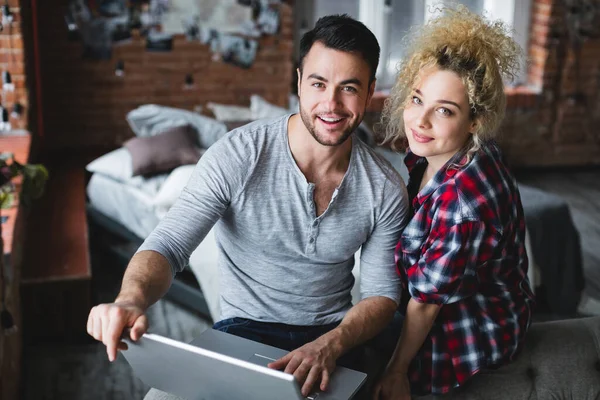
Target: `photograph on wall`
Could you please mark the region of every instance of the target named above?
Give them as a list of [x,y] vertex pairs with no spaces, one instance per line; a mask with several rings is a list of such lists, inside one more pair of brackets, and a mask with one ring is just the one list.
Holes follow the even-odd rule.
[[247,21],[252,21],[252,8],[240,4],[235,0],[172,0],[168,8],[161,17],[161,21],[162,31],[166,33],[175,34],[185,33],[186,25],[189,21],[190,16],[196,17],[198,25],[206,29],[217,29],[222,32],[227,33],[241,33],[242,28]]
[[258,46],[258,42],[254,40],[251,40],[240,37],[229,35],[222,35],[220,40],[221,54],[222,61],[244,68],[250,68],[254,62]]

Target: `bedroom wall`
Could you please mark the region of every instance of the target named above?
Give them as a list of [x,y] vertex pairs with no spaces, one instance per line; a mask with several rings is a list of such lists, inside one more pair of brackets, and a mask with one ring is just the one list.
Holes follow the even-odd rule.
[[[189,43],[182,37],[176,39],[174,52],[168,53],[146,53],[141,40],[115,47],[111,61],[85,61],[81,59],[81,43],[68,41],[64,21],[64,11],[68,0],[46,1],[37,0],[42,73],[43,115],[45,147],[49,149],[73,149],[97,147],[114,147],[130,135],[124,117],[127,111],[141,104],[155,102],[191,109],[210,100],[226,103],[246,104],[249,93],[257,92],[273,103],[283,105],[293,80],[294,27],[292,5],[283,5],[281,34],[276,38],[264,38],[255,66],[247,71],[221,63],[211,63],[208,47],[195,43]],[[529,85],[508,91],[508,114],[503,127],[502,144],[508,159],[515,166],[600,165],[600,134],[596,127],[600,122],[600,38],[597,31],[600,26],[600,0],[533,0],[529,53]],[[19,123],[35,132],[38,120],[33,99],[35,91],[31,62],[26,61],[25,75],[18,73],[12,75],[18,89],[14,93],[21,98],[30,116]],[[6,30],[0,34],[0,64],[7,66],[8,53],[17,55],[14,71],[23,70],[23,58],[30,60],[31,40],[15,31],[12,36],[12,48],[9,52]],[[27,17],[33,0],[9,0],[11,10],[17,14],[22,3],[24,26],[31,25],[31,19]],[[183,90],[183,80],[190,68],[207,67],[194,75],[196,86],[193,90]],[[126,60],[126,75],[121,79],[114,75],[115,62],[120,57]],[[369,120],[376,121],[382,98],[374,102]],[[574,22],[583,27],[579,41],[574,41]]]
[[[27,87],[26,79],[27,73],[26,68],[23,32],[27,32],[29,18],[28,17],[28,10],[22,10],[19,0],[8,0],[9,9],[13,16],[13,22],[9,24],[5,24],[0,32],[0,72],[9,71],[14,87],[13,91],[2,90],[2,95],[0,99],[1,105],[9,110],[10,123],[13,129],[27,129],[28,125],[29,101],[29,93]],[[15,102],[21,104],[23,108],[21,116],[17,117],[11,116]],[[5,5],[4,0],[0,4]]]
[[529,72],[529,86],[509,91],[508,113],[503,126],[502,145],[510,162],[517,166],[569,166],[600,165],[600,67],[600,0],[534,0],[533,5],[528,54],[530,59]]
[[[292,79],[293,25],[292,6],[285,3],[280,4],[281,26],[279,35],[263,37],[259,42],[259,50],[253,66],[247,70],[221,62],[212,62],[208,45],[188,41],[183,35],[175,37],[172,51],[158,53],[145,51],[145,40],[139,36],[127,43],[113,45],[112,59],[105,61],[82,60],[82,45],[80,41],[68,41],[64,14],[69,0],[37,0],[39,19],[38,27],[40,42],[41,78],[44,132],[44,152],[105,148],[114,148],[132,135],[124,117],[127,112],[143,104],[154,103],[192,110],[209,101],[228,104],[248,105],[250,94],[259,94],[268,101],[282,106],[286,105]],[[119,78],[114,73],[117,60],[125,61],[125,75]],[[190,89],[184,89],[185,75],[192,73],[195,85]]]
[[[600,0],[532,0],[532,6],[528,53],[529,58],[528,81],[527,85],[507,90],[507,112],[499,140],[509,163],[515,167],[573,166],[600,165],[600,66]],[[385,96],[381,96],[372,103],[370,121],[377,121]],[[579,31],[573,29],[576,25],[580,26]]]

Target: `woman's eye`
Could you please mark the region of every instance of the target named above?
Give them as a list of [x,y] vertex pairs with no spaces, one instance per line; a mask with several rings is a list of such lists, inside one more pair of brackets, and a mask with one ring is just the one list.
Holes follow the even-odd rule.
[[439,108],[438,110],[441,114],[445,116],[449,116],[453,114],[452,113],[449,109],[442,107],[443,108]]
[[412,97],[412,101],[415,105],[416,104],[420,105],[421,104],[421,100],[416,96],[414,96]]

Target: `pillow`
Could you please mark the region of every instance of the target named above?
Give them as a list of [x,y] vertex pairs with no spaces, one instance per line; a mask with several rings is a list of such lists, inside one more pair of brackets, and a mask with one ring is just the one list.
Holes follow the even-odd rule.
[[188,182],[196,166],[194,165],[183,165],[173,170],[169,175],[156,195],[154,202],[155,205],[167,211],[175,202]]
[[289,94],[288,99],[288,109],[289,113],[299,113],[299,97],[295,94]]
[[133,177],[132,162],[132,158],[130,152],[124,148],[119,148],[104,155],[94,160],[86,166],[86,170],[92,173],[98,173],[109,177],[121,182],[124,182]]
[[129,186],[134,187],[148,195],[153,199],[157,194],[169,175],[169,173],[164,173],[151,176],[143,176],[141,175],[135,176],[125,182]]
[[254,121],[248,120],[241,120],[239,121],[226,121],[225,124],[227,128],[228,131],[241,127],[250,123]]
[[188,125],[171,128],[160,134],[149,137],[136,137],[127,141],[124,146],[131,154],[133,176],[154,174],[171,170],[181,165],[197,163],[201,155],[200,149],[196,147],[195,141],[196,137],[195,129]]
[[260,96],[256,95],[252,95],[250,101],[250,108],[252,112],[252,119],[273,118],[284,115],[290,113],[287,109],[277,106],[268,102]]
[[140,137],[153,136],[159,134],[167,129],[177,126],[190,125],[196,129],[198,145],[203,148],[207,148],[223,136],[227,131],[225,125],[221,122],[188,110],[167,107],[151,104],[147,104],[139,107],[129,112],[126,118],[135,135]]
[[233,105],[227,105],[209,102],[207,104],[207,108],[212,111],[218,121],[226,122],[229,121],[252,120],[252,113],[250,108]]

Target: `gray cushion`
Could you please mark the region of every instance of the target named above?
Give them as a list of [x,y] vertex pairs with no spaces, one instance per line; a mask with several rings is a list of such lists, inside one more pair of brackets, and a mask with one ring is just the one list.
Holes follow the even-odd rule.
[[155,136],[145,137],[135,137],[127,141],[124,146],[131,153],[133,176],[142,175],[150,175],[169,171],[179,166],[187,164],[195,164],[199,160],[201,153],[200,149],[196,145],[196,132],[190,125],[184,125],[171,128]]
[[188,110],[161,106],[153,104],[148,104],[139,107],[131,111],[127,115],[127,120],[131,128],[136,136],[153,136],[172,127],[186,125],[191,125],[196,129],[198,145],[202,148],[207,148],[221,138],[227,131],[225,124],[216,120]]
[[594,317],[532,324],[527,336],[524,349],[515,362],[496,370],[481,372],[463,387],[446,396],[438,397],[432,396],[418,397],[419,400],[450,399],[475,400],[501,400],[563,399],[594,400],[600,398],[600,317]]

